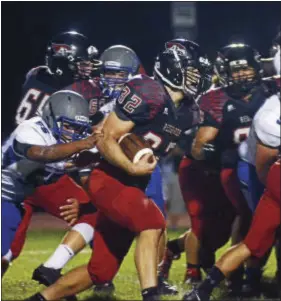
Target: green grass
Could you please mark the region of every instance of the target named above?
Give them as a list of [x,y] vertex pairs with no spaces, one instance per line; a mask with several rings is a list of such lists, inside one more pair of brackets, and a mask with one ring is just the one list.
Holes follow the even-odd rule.
[[[31,276],[34,269],[47,259],[57,246],[65,233],[58,231],[29,231],[25,247],[21,255],[11,266],[4,277],[2,283],[2,300],[22,300],[40,290],[44,287],[39,285],[35,281],[31,280]],[[114,281],[116,287],[116,291],[115,295],[118,300],[141,300],[139,289],[139,284],[135,268],[133,257],[134,245],[125,260],[121,268]],[[182,295],[187,287],[182,284],[185,270],[185,256],[181,256],[180,260],[174,261],[170,276],[171,281],[178,286],[180,292],[180,296],[168,299],[180,300]],[[84,251],[74,258],[65,268],[64,272],[68,271],[77,266],[87,263],[90,256],[90,248],[87,247]],[[265,271],[266,276],[271,277],[275,274],[276,266],[275,257],[272,253]],[[79,294],[79,300],[84,300],[92,295],[92,291],[89,290]],[[169,232],[169,238],[177,237],[181,232]],[[217,256],[220,256],[227,245],[217,252]]]

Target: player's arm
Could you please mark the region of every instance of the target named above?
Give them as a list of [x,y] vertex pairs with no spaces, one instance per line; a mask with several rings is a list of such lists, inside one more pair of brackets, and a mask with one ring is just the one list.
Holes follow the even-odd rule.
[[118,143],[119,138],[127,133],[131,132],[134,127],[139,124],[149,120],[150,107],[141,95],[138,95],[133,88],[126,85],[118,99],[115,106],[115,111],[109,114],[103,125],[103,134],[97,142],[97,147],[104,158],[112,164],[124,170],[131,175],[144,175],[152,173],[156,165],[156,161],[154,157],[152,163],[148,163],[149,156],[144,156],[138,163],[134,164],[131,162],[123,152]]
[[17,154],[28,159],[42,163],[49,163],[63,160],[83,150],[93,148],[96,142],[98,135],[95,133],[85,139],[73,142],[62,144],[56,144],[48,146],[44,145],[44,141],[38,137],[35,138],[27,134],[33,134],[30,129],[26,129],[24,135],[20,135],[21,131],[15,139],[13,147]]
[[215,139],[218,134],[219,130],[219,126],[217,122],[211,115],[206,112],[204,114],[203,121],[202,121],[200,126],[195,135],[195,137],[192,144],[191,150],[191,154],[194,159],[199,160],[210,160],[213,156],[215,152],[214,146],[212,143]]
[[265,185],[268,172],[271,166],[276,160],[279,152],[278,148],[280,147],[280,119],[276,118],[276,113],[269,112],[265,112],[260,115],[258,119],[254,120],[253,126],[257,137],[256,160],[256,170],[259,178],[261,182]]
[[143,169],[139,168],[139,164],[133,164],[127,157],[123,152],[118,143],[119,138],[123,135],[131,131],[135,125],[134,121],[128,120],[122,120],[117,116],[115,112],[112,112],[107,118],[103,126],[103,134],[98,140],[96,145],[101,154],[107,161],[116,166],[124,170],[129,174],[134,175],[143,175],[147,174],[152,173],[155,166],[155,162],[151,163],[146,162]]

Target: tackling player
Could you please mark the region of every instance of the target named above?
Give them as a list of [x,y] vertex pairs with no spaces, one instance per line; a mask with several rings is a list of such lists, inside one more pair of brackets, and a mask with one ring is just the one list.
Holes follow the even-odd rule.
[[[41,185],[57,179],[66,172],[68,160],[72,155],[81,151],[81,150],[93,148],[97,137],[94,134],[89,137],[89,116],[88,105],[85,99],[78,94],[70,91],[61,91],[52,95],[43,107],[42,117],[34,117],[18,126],[3,146],[2,167],[2,246],[1,254],[5,261],[11,260],[11,245],[18,227],[22,218],[22,203],[27,195],[31,195],[34,191],[37,185]],[[37,178],[40,172],[44,182],[39,183]]]

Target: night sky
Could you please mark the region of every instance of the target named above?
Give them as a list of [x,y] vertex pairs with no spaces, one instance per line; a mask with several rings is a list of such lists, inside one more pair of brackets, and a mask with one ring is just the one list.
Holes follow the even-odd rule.
[[[153,60],[164,41],[173,37],[170,22],[170,2],[46,2],[2,2],[2,127],[6,131],[11,129],[15,111],[21,95],[21,88],[26,72],[31,68],[38,65],[44,64],[45,48],[49,39],[58,32],[69,30],[77,30],[89,37],[100,51],[114,44],[125,44],[134,49],[138,54],[147,70],[151,71]],[[198,42],[211,58],[215,57],[216,50],[228,43],[233,39],[242,39],[249,44],[257,48],[262,54],[266,56],[272,40],[276,34],[280,23],[281,2],[210,2],[197,2]]]

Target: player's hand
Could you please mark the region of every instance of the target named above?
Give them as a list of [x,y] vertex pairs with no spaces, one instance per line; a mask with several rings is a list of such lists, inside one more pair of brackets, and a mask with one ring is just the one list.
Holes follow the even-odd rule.
[[130,173],[131,175],[136,176],[142,176],[152,174],[157,164],[157,160],[154,155],[148,154],[146,154],[136,163],[132,165],[132,169]]
[[95,147],[96,144],[99,138],[101,138],[103,135],[102,129],[98,128],[93,132],[93,134],[88,137],[87,138],[83,140],[83,142],[85,145],[85,149],[90,149],[94,147]]
[[65,201],[69,204],[68,205],[64,205],[59,208],[61,212],[60,215],[68,224],[69,226],[73,226],[78,219],[79,213],[79,203],[77,199],[71,198],[69,199],[68,199]]

